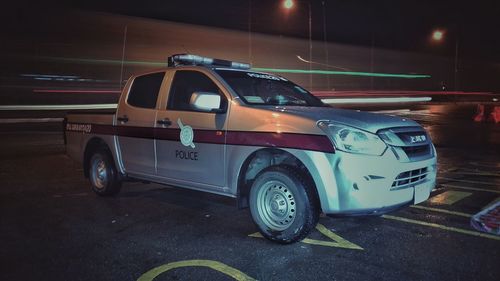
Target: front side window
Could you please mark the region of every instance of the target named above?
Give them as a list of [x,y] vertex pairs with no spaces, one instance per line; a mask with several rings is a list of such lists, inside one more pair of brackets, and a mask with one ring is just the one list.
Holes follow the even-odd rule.
[[167,109],[183,111],[195,111],[190,104],[191,96],[196,92],[208,92],[218,94],[221,96],[222,103],[227,101],[219,88],[209,77],[202,73],[197,71],[183,70],[178,70],[175,74],[170,91]]
[[322,101],[315,97],[306,90],[301,87],[282,77],[272,75],[263,73],[218,69],[216,71],[247,104],[258,105],[307,106],[326,106]]
[[163,72],[157,72],[159,73],[146,74],[135,78],[131,87],[127,100],[128,104],[136,107],[147,108],[155,108],[159,92],[165,73]]

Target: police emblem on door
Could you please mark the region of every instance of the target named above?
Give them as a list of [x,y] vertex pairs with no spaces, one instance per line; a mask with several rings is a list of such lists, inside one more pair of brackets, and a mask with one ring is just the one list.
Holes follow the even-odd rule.
[[180,139],[181,143],[185,146],[188,146],[192,148],[195,148],[195,144],[193,143],[194,137],[194,132],[191,126],[183,124],[180,118],[178,118],[177,122],[181,130],[180,133]]

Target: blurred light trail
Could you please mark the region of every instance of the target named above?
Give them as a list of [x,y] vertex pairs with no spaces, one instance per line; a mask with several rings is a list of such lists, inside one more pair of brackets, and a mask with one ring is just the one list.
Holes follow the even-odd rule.
[[59,81],[80,82],[113,82],[110,80],[95,79],[89,78],[81,78],[80,76],[66,75],[59,75],[39,74],[22,74],[19,76],[24,77],[33,78],[34,80],[51,81]]
[[489,92],[473,92],[451,91],[417,91],[395,90],[391,90],[389,91],[312,91],[312,95],[313,94],[318,97],[348,97],[387,96],[419,96],[448,95],[474,95],[493,96],[497,96],[499,95]]
[[385,97],[387,98],[360,98],[356,99],[348,98],[332,98],[322,99],[323,102],[330,104],[350,104],[369,103],[373,104],[390,103],[414,102],[427,102],[433,99],[430,97],[389,97],[391,98]]
[[26,123],[46,123],[57,122],[61,122],[65,119],[63,118],[13,118],[1,119],[0,117],[0,124],[7,124]]
[[251,69],[257,71],[270,72],[287,73],[310,74],[315,74],[338,75],[360,76],[377,77],[381,77],[404,78],[411,79],[418,78],[429,78],[432,76],[425,74],[399,74],[383,73],[367,72],[345,71],[339,71],[317,70],[291,69],[285,69],[263,68],[253,68]]
[[22,74],[19,76],[26,77],[38,77],[51,78],[55,78],[72,79],[70,78],[75,79],[80,78],[80,76],[64,75],[57,75],[39,74]]
[[[122,60],[102,59],[97,59],[75,58],[53,57],[44,56],[40,56],[39,59],[46,60],[54,61],[69,62],[85,63],[92,64],[115,64],[121,66]],[[167,67],[167,61],[163,62],[143,61],[134,61],[126,60],[122,63],[125,65],[137,65],[141,66],[162,67]]]
[[383,114],[400,114],[409,113],[410,111],[410,109],[397,109],[395,110],[383,110],[371,111],[371,112]]
[[[16,111],[39,110],[80,110],[103,109],[116,109],[118,104],[69,104],[67,105],[0,105],[0,111]],[[321,100],[324,102],[330,104],[348,104],[371,103],[383,103],[418,102],[425,102],[433,100],[431,97],[387,97],[385,98],[325,98]]]
[[[424,74],[400,74],[384,73],[368,72],[346,71],[311,70],[297,69],[254,68],[251,70],[257,71],[272,72],[285,73],[308,74],[340,75],[358,76],[377,77],[407,78],[409,79],[420,78],[430,78],[432,75]],[[119,60],[99,59],[66,58],[54,57],[40,57],[38,58],[52,60],[74,62],[96,64],[112,64],[121,65],[123,61]],[[135,61],[124,61],[123,64],[126,65],[139,65],[143,66],[166,67],[167,62]]]
[[311,61],[304,59],[301,56],[297,55],[297,58],[301,61],[305,62],[305,63],[321,65],[321,66],[325,66],[331,68],[335,68],[340,69],[346,71],[353,71],[350,69],[341,67],[327,64]]
[[122,92],[119,90],[69,90],[49,89],[34,89],[33,92],[36,93],[81,93],[100,94],[119,94]]
[[102,109],[116,109],[118,104],[69,104],[67,105],[0,105],[0,111],[18,111],[39,110],[79,110]]

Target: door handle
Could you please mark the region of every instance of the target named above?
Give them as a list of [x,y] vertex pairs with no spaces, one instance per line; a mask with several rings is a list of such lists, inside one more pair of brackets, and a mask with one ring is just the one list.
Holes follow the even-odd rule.
[[173,123],[167,118],[166,119],[158,120],[157,119],[157,124],[165,126],[169,126]]
[[123,123],[127,123],[129,120],[128,116],[126,115],[122,116],[124,117],[117,117],[117,120]]

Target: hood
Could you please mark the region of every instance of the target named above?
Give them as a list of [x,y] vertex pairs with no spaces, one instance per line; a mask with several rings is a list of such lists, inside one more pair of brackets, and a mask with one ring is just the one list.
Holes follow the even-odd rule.
[[341,109],[330,107],[300,107],[296,106],[288,107],[273,107],[272,110],[282,114],[284,113],[303,117],[314,121],[327,120],[340,123],[374,133],[381,129],[400,127],[420,126],[418,123],[412,120],[404,118],[375,113],[366,112],[354,110]]

